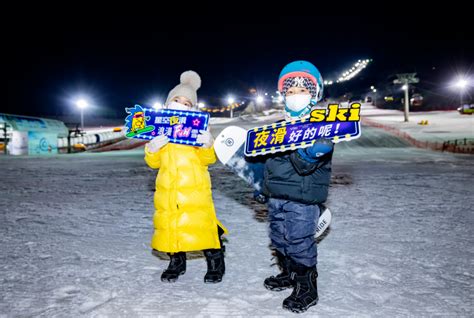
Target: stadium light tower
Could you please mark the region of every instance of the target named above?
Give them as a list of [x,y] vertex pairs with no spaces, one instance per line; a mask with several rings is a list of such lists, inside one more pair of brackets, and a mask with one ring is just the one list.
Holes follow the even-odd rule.
[[81,98],[76,101],[76,106],[80,109],[81,115],[81,130],[84,130],[84,109],[88,107],[89,106],[89,102],[88,104],[87,100]]

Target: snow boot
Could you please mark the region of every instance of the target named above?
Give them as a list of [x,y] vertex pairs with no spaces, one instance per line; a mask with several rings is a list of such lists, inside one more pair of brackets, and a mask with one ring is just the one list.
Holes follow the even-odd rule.
[[290,259],[281,253],[276,250],[277,263],[281,271],[278,275],[269,277],[264,280],[264,286],[269,290],[276,291],[280,291],[294,286],[294,283],[290,277],[291,273],[291,264]]
[[204,277],[204,283],[217,283],[222,281],[223,276],[225,272],[225,264],[224,257],[225,247],[221,244],[222,248],[218,249],[210,249],[204,250],[204,254],[206,258],[207,264],[207,272]]
[[178,277],[186,272],[186,253],[184,252],[177,252],[179,253],[168,254],[170,257],[170,262],[168,268],[162,273],[161,277],[161,281],[166,282],[173,282],[177,281]]
[[295,280],[296,285],[291,295],[283,301],[283,308],[295,313],[300,313],[305,312],[308,308],[317,304],[318,300],[317,281],[318,273],[316,267],[307,267],[297,264],[292,264],[292,271],[291,278]]

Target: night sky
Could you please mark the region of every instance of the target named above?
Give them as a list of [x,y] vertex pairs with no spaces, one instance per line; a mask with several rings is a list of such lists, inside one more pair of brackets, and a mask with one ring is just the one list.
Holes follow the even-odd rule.
[[442,21],[416,15],[409,26],[402,26],[399,19],[376,14],[369,19],[356,16],[281,16],[217,18],[200,17],[196,18],[170,17],[166,19],[141,17],[136,15],[82,16],[62,14],[38,15],[31,13],[22,15],[14,24],[10,24],[4,38],[8,46],[6,62],[7,84],[7,102],[1,106],[1,111],[16,114],[52,116],[78,113],[70,102],[82,94],[90,98],[99,113],[105,116],[121,116],[124,108],[136,103],[148,103],[158,98],[163,101],[168,91],[178,83],[180,73],[191,68],[201,75],[203,83],[197,95],[204,101],[215,101],[230,94],[242,98],[249,97],[248,88],[253,87],[274,93],[279,72],[285,64],[297,59],[305,59],[312,62],[319,68],[325,79],[335,79],[337,75],[359,59],[372,58],[373,62],[354,83],[360,90],[368,85],[377,84],[397,72],[417,71],[424,75],[436,69],[429,81],[450,80],[457,72],[474,71],[473,28],[467,20],[457,21],[448,17]]

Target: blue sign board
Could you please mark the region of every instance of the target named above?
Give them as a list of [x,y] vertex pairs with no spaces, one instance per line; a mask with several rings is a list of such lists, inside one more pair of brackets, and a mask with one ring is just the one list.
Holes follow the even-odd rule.
[[316,122],[310,121],[310,118],[291,121],[283,121],[268,125],[252,129],[247,132],[245,151],[245,156],[255,156],[267,153],[283,152],[289,150],[308,147],[312,145],[316,139],[321,138],[331,139],[335,143],[342,141],[348,141],[359,137],[361,132],[359,121],[324,121]]
[[171,143],[199,146],[203,145],[196,142],[200,130],[206,130],[208,126],[209,118],[210,117],[208,113],[193,111],[184,111],[168,109],[163,109],[157,110],[143,107],[136,104],[133,108],[126,108],[127,116],[125,120],[126,133],[125,134],[127,138],[134,138],[150,140],[159,135],[166,135]]

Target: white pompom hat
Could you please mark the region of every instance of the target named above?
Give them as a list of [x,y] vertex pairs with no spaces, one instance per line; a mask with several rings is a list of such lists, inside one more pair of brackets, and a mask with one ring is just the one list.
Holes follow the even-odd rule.
[[188,98],[192,103],[195,107],[197,104],[197,91],[201,85],[201,77],[195,72],[190,70],[182,73],[180,77],[180,83],[169,92],[165,105],[169,105],[169,104],[173,98],[180,96]]

